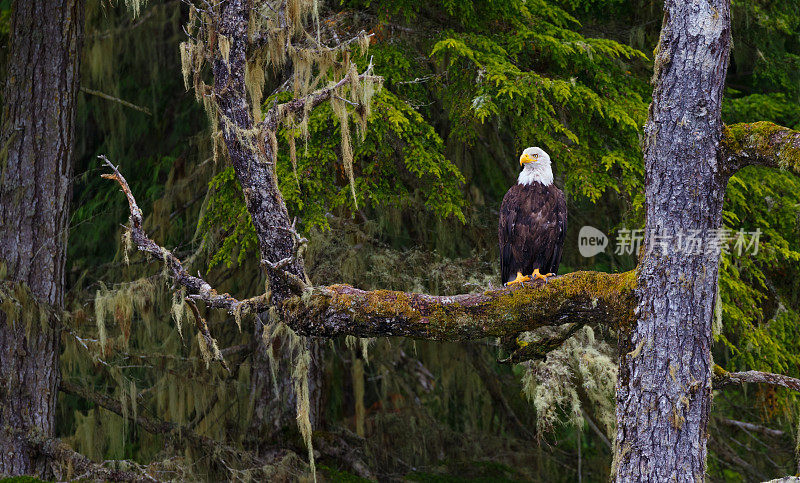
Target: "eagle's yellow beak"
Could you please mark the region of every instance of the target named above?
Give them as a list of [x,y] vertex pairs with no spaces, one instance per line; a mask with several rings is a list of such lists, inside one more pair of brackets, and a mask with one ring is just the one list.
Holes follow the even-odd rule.
[[535,159],[530,156],[527,154],[523,153],[520,158],[520,166],[521,166],[525,164],[535,162]]

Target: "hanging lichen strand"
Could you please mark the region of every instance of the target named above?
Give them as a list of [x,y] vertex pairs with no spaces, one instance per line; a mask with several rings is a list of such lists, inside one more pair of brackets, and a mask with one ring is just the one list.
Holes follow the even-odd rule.
[[[273,94],[288,90],[290,84],[294,99],[307,96],[320,88],[333,86],[345,76],[348,81],[336,87],[330,97],[340,125],[341,141],[341,161],[350,183],[354,204],[358,206],[353,174],[353,153],[348,120],[352,115],[358,123],[359,140],[364,140],[367,120],[371,112],[371,99],[381,88],[381,79],[370,75],[360,77],[350,49],[357,45],[359,56],[366,56],[371,37],[363,31],[350,40],[331,47],[321,44],[319,30],[314,37],[305,30],[304,22],[310,15],[317,29],[319,24],[317,1],[297,0],[287,2],[284,17],[283,2],[264,2],[252,7],[248,25],[248,38],[250,42],[245,69],[245,85],[255,127],[263,118],[262,101],[267,79],[267,67],[276,75],[290,60],[292,72],[286,82],[280,83]],[[214,144],[214,159],[218,160],[218,115],[210,87],[201,78],[206,59],[212,58],[215,47],[227,62],[230,50],[230,40],[217,32],[212,17],[191,5],[186,31],[191,38],[180,45],[182,72],[186,88],[193,87],[198,101],[202,103],[211,121]],[[280,106],[265,106],[278,110],[278,115],[290,136],[290,155],[296,175],[296,152],[294,140],[299,137],[305,142],[309,140],[308,120],[313,106],[306,102],[297,116],[281,111]],[[228,126],[240,137],[244,144],[256,149],[263,139],[269,142],[273,155],[277,154],[276,127],[262,125],[247,132],[235,126]]]
[[142,8],[147,4],[147,0],[126,0],[126,5],[131,11],[134,17],[134,18],[139,16]]
[[[287,42],[289,56],[294,67],[292,78],[293,94],[295,98],[307,96],[327,82],[329,86],[336,85],[330,97],[332,107],[340,126],[341,142],[341,161],[350,184],[354,205],[358,208],[353,167],[353,152],[349,124],[352,115],[358,123],[359,140],[363,142],[366,132],[366,124],[371,111],[371,102],[374,95],[381,87],[380,80],[372,76],[360,76],[348,44],[336,48],[316,47],[311,48],[294,46]],[[305,103],[298,119],[294,116],[288,115],[283,118],[288,138],[290,157],[295,175],[297,167],[295,141],[298,136],[307,144],[309,138],[308,122],[312,107],[310,103]],[[369,37],[362,31],[355,39],[361,55],[366,56],[369,45]],[[335,84],[330,79],[331,73],[334,80],[346,78],[347,82]]]
[[[348,41],[325,45],[320,31],[319,6],[317,0],[279,0],[251,3],[247,8],[246,52],[243,64],[240,56],[242,39],[230,37],[238,34],[222,28],[227,5],[190,4],[189,20],[184,28],[189,38],[180,45],[183,81],[186,89],[193,88],[197,101],[202,104],[209,118],[215,162],[226,143],[237,143],[237,149],[252,154],[248,162],[267,162],[274,177],[278,148],[277,130],[282,129],[287,133],[288,151],[296,183],[299,188],[296,139],[300,139],[307,145],[309,137],[309,117],[314,107],[327,100],[331,101],[341,133],[341,163],[348,178],[355,208],[358,204],[353,167],[353,149],[349,125],[352,116],[356,122],[359,139],[364,140],[372,96],[379,90],[381,79],[371,75],[371,62],[364,74],[360,75],[351,50],[356,45],[361,59],[366,57],[370,37],[363,31]],[[265,342],[279,336],[288,339],[293,369],[291,376],[297,402],[297,424],[308,449],[310,470],[315,474],[314,453],[312,447],[308,372],[312,362],[307,342],[272,317],[271,326],[264,329]],[[221,94],[219,85],[208,85],[203,79],[209,79],[214,61],[221,62],[231,76],[245,79],[243,98],[233,102],[245,101],[252,118],[245,122],[238,118],[234,121],[219,106]],[[282,105],[275,102],[263,105],[264,91],[270,85],[270,98],[292,99]],[[205,347],[198,335],[198,345],[207,361],[212,348]],[[176,298],[176,310],[183,314],[183,304]],[[287,77],[286,66],[292,70]],[[235,89],[228,84],[223,89]],[[231,72],[242,68],[245,72]],[[270,370],[279,366],[273,363]]]

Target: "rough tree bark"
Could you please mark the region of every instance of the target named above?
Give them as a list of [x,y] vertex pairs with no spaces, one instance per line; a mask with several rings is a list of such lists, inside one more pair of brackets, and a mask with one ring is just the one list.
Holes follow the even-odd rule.
[[645,131],[646,219],[644,251],[637,270],[637,322],[630,333],[621,332],[617,402],[617,429],[614,472],[616,481],[701,481],[705,478],[707,430],[712,388],[711,329],[720,254],[719,247],[702,246],[698,252],[676,242],[693,233],[705,239],[720,227],[723,199],[728,178],[717,154],[723,127],[720,110],[730,46],[730,23],[729,0],[665,1],[664,21],[654,64],[654,94]]
[[[229,0],[221,6],[219,33],[228,39],[230,47],[227,57],[216,47],[213,66],[214,92],[219,108],[219,122],[230,162],[234,168],[256,231],[259,235],[259,252],[262,260],[277,262],[293,255],[295,241],[289,229],[292,225],[274,174],[275,155],[270,144],[242,133],[253,133],[255,127],[245,85],[246,57],[248,42],[247,28],[252,6],[245,0]],[[253,428],[258,440],[274,443],[280,440],[280,434],[295,427],[295,398],[291,378],[292,371],[290,358],[279,355],[287,352],[283,345],[288,344],[285,338],[278,338],[271,348],[260,342],[255,350],[252,373]],[[312,361],[309,371],[309,385],[312,425],[318,412],[321,398],[321,377],[322,345],[307,339]],[[273,271],[267,271],[272,300],[278,304],[292,293],[292,287]],[[298,257],[290,262],[284,269],[302,280],[307,280],[302,259]],[[255,327],[255,340],[262,341],[264,327],[269,324],[267,313],[261,313]],[[278,355],[275,359],[280,366],[271,371],[267,350],[274,350]],[[277,380],[272,380],[272,373],[277,375]]]
[[[52,436],[58,383],[58,352],[60,337],[59,310],[63,308],[65,257],[71,184],[76,95],[78,87],[80,46],[83,32],[83,0],[26,0],[13,3],[8,70],[3,95],[2,126],[0,134],[0,278],[14,285],[16,294],[30,294],[36,300],[5,300],[0,315],[0,475],[47,474],[45,460],[19,438],[19,431],[34,430],[46,436]],[[37,309],[47,315],[44,321],[26,324],[23,318]]]

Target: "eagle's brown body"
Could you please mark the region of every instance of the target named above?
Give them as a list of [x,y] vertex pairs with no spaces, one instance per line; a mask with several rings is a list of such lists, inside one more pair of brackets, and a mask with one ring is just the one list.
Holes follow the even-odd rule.
[[567,212],[565,196],[554,184],[545,185],[537,181],[526,184],[515,184],[506,194],[501,205],[499,224],[499,241],[502,284],[514,280],[518,272],[527,275],[531,274],[537,267],[542,274],[552,273],[556,275],[562,256],[562,250],[566,234]]

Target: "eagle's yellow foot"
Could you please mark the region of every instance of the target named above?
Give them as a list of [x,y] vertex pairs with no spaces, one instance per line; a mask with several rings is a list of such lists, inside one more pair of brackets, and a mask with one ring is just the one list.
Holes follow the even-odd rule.
[[556,275],[553,273],[549,273],[544,275],[540,273],[538,268],[536,269],[535,269],[531,276],[531,279],[535,281],[538,280],[543,280],[546,284],[547,282],[547,278]]
[[531,280],[532,279],[528,276],[523,275],[521,272],[517,272],[517,275],[515,279],[506,283],[505,286],[510,286],[514,284],[522,284],[527,281]]

